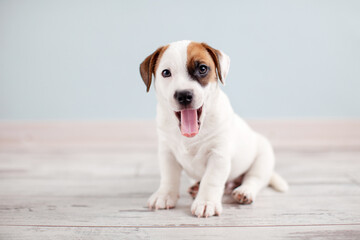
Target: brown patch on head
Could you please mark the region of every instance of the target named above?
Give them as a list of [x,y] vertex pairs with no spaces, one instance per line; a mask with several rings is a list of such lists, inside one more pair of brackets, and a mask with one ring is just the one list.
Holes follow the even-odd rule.
[[[188,72],[191,77],[199,82],[202,86],[206,86],[210,82],[216,82],[218,77],[222,83],[222,80],[219,59],[220,51],[213,48],[204,43],[191,42],[187,48],[187,68]],[[201,67],[203,70],[205,65],[207,68],[206,74],[202,74]]]
[[151,85],[152,79],[152,75],[156,75],[155,74],[161,58],[163,54],[168,47],[168,44],[167,46],[163,46],[159,48],[145,59],[140,65],[140,73],[143,80],[147,88],[147,93],[149,90]]

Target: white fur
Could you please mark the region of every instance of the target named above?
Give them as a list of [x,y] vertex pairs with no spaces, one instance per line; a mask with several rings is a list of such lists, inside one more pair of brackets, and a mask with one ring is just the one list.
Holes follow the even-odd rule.
[[[158,101],[157,108],[157,130],[159,138],[159,155],[161,178],[160,188],[150,197],[148,203],[149,207],[159,209],[175,207],[178,198],[181,173],[183,169],[188,176],[201,183],[198,194],[192,205],[191,210],[193,214],[199,217],[206,217],[214,215],[220,215],[222,211],[221,201],[223,196],[225,183],[234,179],[246,172],[242,185],[234,190],[233,194],[241,194],[254,200],[260,189],[268,185],[274,173],[274,166],[275,162],[272,148],[269,142],[262,136],[253,131],[239,116],[234,113],[228,98],[218,86],[218,83],[209,83],[205,88],[189,77],[186,69],[187,53],[187,47],[190,41],[180,41],[171,44],[161,57],[155,76],[155,87]],[[176,90],[192,89],[194,93],[194,109],[203,106],[200,131],[195,137],[189,138],[182,135],[179,129],[179,121],[173,112],[181,110],[173,96]],[[220,62],[223,81],[228,73],[230,62],[229,57],[221,52]],[[172,74],[171,78],[163,78],[161,72],[165,69],[170,69]],[[281,177],[276,174],[276,179],[271,183],[275,185],[280,182],[286,185],[285,181],[281,182]],[[286,186],[282,186],[279,190],[285,190]]]

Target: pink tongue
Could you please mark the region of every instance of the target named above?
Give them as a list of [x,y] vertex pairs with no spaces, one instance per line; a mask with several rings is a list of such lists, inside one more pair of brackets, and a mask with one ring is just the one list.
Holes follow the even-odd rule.
[[184,136],[188,137],[192,137],[196,135],[197,134],[199,129],[198,130],[197,114],[197,110],[195,109],[183,109],[185,110],[181,110],[181,132]]

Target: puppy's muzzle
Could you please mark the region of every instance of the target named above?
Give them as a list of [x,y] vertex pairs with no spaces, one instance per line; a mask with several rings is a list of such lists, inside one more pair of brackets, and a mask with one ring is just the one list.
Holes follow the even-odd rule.
[[183,90],[181,91],[176,91],[174,95],[174,97],[180,105],[186,106],[191,104],[191,103],[193,99],[193,91],[191,90]]
[[202,105],[200,108],[196,109],[191,105],[195,104],[193,102],[194,98],[193,94],[193,90],[183,90],[179,91],[176,91],[174,95],[175,100],[179,103],[180,111],[175,111],[175,115],[179,120],[179,124],[182,135],[186,136],[187,137],[192,137],[198,134],[200,126],[200,116],[202,112]]

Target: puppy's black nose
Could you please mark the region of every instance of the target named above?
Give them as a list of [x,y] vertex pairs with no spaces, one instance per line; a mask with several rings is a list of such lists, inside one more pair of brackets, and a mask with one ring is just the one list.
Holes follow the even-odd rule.
[[193,92],[189,90],[184,90],[180,91],[176,91],[174,95],[174,98],[182,105],[186,105],[191,103],[193,98]]

